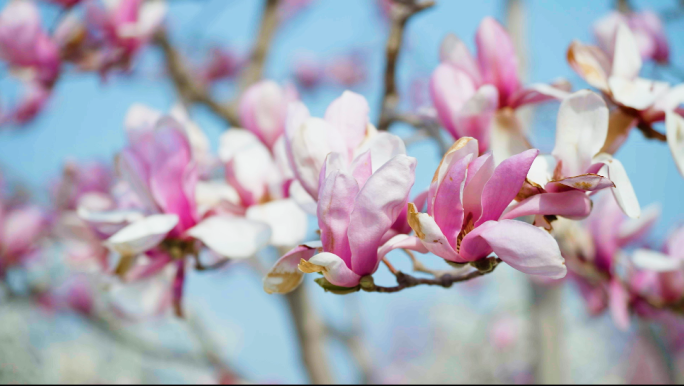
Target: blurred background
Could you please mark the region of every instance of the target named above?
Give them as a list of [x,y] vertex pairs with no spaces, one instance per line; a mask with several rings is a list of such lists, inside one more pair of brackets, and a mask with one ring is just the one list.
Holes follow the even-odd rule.
[[[305,277],[310,306],[326,328],[321,332],[327,365],[334,382],[535,382],[552,381],[579,383],[682,382],[684,357],[667,348],[647,323],[633,323],[628,331],[617,330],[607,313],[591,317],[573,283],[532,284],[528,276],[503,265],[495,274],[449,288],[418,287],[394,294],[357,292],[343,297],[325,292]],[[263,292],[260,273],[247,263],[237,263],[213,272],[190,272],[186,285],[187,320],[169,317],[122,325],[99,324],[72,312],[50,312],[30,302],[6,297],[0,307],[0,382],[138,382],[209,383],[238,381],[280,383],[309,382],[286,297]],[[17,182],[39,202],[49,203],[49,183],[61,176],[65,163],[98,160],[109,164],[126,142],[122,122],[129,107],[136,102],[167,112],[178,100],[166,72],[161,49],[151,45],[136,58],[131,73],[109,75],[105,80],[93,73],[68,72],[59,80],[45,108],[33,121],[0,129],[0,167],[6,179]],[[285,19],[277,31],[266,61],[264,78],[297,85],[301,99],[315,116],[322,116],[329,103],[347,88],[366,96],[371,107],[371,121],[376,121],[380,111],[388,21],[382,0],[311,0]],[[545,1],[535,0],[466,2],[453,0],[436,0],[436,5],[409,20],[398,66],[398,82],[402,106],[411,111],[430,103],[427,87],[430,74],[439,62],[439,46],[446,33],[455,33],[474,51],[474,34],[482,18],[490,15],[505,24],[511,2],[522,9],[526,82],[550,82],[562,76],[571,82],[574,90],[589,87],[566,63],[566,50],[571,41],[594,42],[592,23],[616,8],[614,1]],[[264,2],[241,0],[170,0],[165,24],[171,41],[190,63],[199,65],[217,47],[239,60],[248,54],[259,25]],[[629,174],[642,207],[658,202],[664,210],[649,237],[657,245],[684,217],[684,183],[665,145],[633,134],[617,154]],[[671,70],[647,63],[642,73],[649,77],[679,83],[678,68],[684,69],[684,16],[674,0],[629,1],[633,9],[649,9],[663,15],[671,50]],[[430,138],[421,138],[408,144],[408,154],[419,159],[414,193],[426,187],[441,157],[436,142]],[[553,149],[558,103],[546,103],[533,111],[532,143],[546,153]],[[203,106],[194,106],[190,114],[210,138],[214,152],[226,124]],[[7,107],[19,98],[21,88],[6,67],[0,67],[0,103]],[[318,87],[304,88],[295,73],[311,63],[325,67],[326,79]],[[63,11],[55,4],[37,1],[46,29],[54,26]],[[230,97],[238,87],[230,76],[212,86],[217,98]],[[412,128],[397,122],[390,130],[406,139],[413,135]],[[397,251],[396,268],[410,272],[411,262]],[[424,261],[433,268],[448,269],[441,259],[428,254]],[[393,276],[381,266],[375,282],[392,284]],[[259,258],[268,266],[276,257],[276,250],[265,250]],[[0,0],[0,9],[9,1]]]

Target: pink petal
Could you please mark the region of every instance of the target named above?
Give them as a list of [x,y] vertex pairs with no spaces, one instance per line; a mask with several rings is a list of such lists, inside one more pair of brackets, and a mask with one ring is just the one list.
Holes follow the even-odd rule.
[[300,263],[299,268],[303,272],[308,273],[321,272],[331,284],[342,287],[353,287],[359,284],[361,276],[352,271],[340,257],[334,254],[327,252],[322,252],[311,257],[307,263]]
[[410,250],[421,253],[428,253],[429,251],[418,237],[405,235],[406,234],[401,234],[393,237],[381,246],[378,251],[378,257],[380,260],[386,256],[390,251],[397,249],[405,249]]
[[532,84],[520,90],[513,95],[509,103],[510,107],[514,109],[518,107],[530,104],[535,104],[551,100],[562,100],[570,95],[567,91],[557,88],[552,85],[542,84]]
[[472,158],[471,153],[465,157],[451,164],[445,176],[436,193],[433,211],[433,215],[436,222],[445,236],[449,245],[455,245],[457,237],[461,230],[463,223],[463,205],[461,201],[462,188],[468,166]]
[[509,99],[520,87],[520,81],[518,77],[518,61],[513,43],[510,37],[503,27],[495,20],[490,17],[485,17],[481,23],[477,31],[476,38],[476,43],[478,51],[478,63],[480,67],[484,82],[495,85],[499,91],[500,105],[507,105]]
[[479,157],[470,163],[463,192],[463,207],[467,216],[474,220],[479,218],[482,213],[482,208],[481,199],[484,186],[491,177],[495,168],[493,156],[489,153]]
[[592,203],[588,196],[584,192],[575,190],[561,193],[545,193],[532,196],[512,206],[502,217],[502,219],[512,219],[523,216],[530,215],[553,215],[562,216],[570,219],[577,220],[585,218],[590,214],[592,207]]
[[457,139],[463,136],[456,126],[453,120],[454,114],[460,111],[466,101],[474,95],[476,90],[473,82],[465,72],[458,70],[447,64],[440,64],[434,71],[430,80],[430,95],[438,116],[440,122],[451,135]]
[[351,159],[355,150],[365,138],[367,127],[369,120],[368,116],[370,109],[366,100],[363,96],[350,91],[345,91],[341,96],[333,101],[328,107],[325,113],[325,119],[340,131],[347,145],[349,159]]
[[478,226],[489,220],[498,220],[505,209],[517,195],[524,182],[531,165],[539,152],[537,149],[531,149],[526,151],[505,160],[495,169],[491,177],[484,186],[482,194],[482,216],[476,221],[475,226]]
[[459,133],[463,136],[473,137],[478,140],[480,153],[488,151],[491,133],[490,126],[496,112],[499,107],[499,95],[497,89],[491,85],[482,85],[477,91],[462,107],[460,111],[453,112],[453,122]]
[[478,141],[469,137],[463,137],[456,141],[447,151],[443,157],[434,175],[430,186],[428,190],[427,201],[428,207],[427,209],[429,214],[433,215],[434,205],[437,189],[442,183],[451,165],[457,163],[462,159],[468,156],[475,157],[478,155]]
[[270,294],[275,293],[280,293],[282,294],[290,292],[299,286],[303,278],[303,274],[298,268],[299,263],[303,258],[306,262],[316,253],[320,246],[318,243],[307,243],[309,244],[300,245],[294,248],[278,260],[263,279],[263,287],[265,291]]
[[351,172],[357,182],[359,187],[362,187],[366,182],[368,178],[372,175],[373,171],[373,164],[371,160],[371,152],[372,151],[368,150],[355,158],[350,166]]
[[18,258],[20,255],[28,253],[34,248],[38,247],[39,238],[47,229],[49,224],[47,214],[35,206],[23,206],[14,209],[8,212],[3,219],[3,222],[0,243],[0,249],[4,260]]
[[355,205],[351,215],[348,231],[349,242],[352,254],[352,270],[360,275],[372,274],[376,270],[379,263],[377,252],[381,239],[397,218],[406,204],[410,190],[414,182],[415,159],[404,155],[398,155],[388,162],[370,177],[357,196]]
[[408,222],[426,249],[432,253],[444,259],[460,263],[465,262],[454,249],[433,218],[428,213],[418,213],[414,205],[409,203],[408,210]]
[[138,198],[147,210],[154,212],[158,211],[159,209],[149,189],[149,167],[130,149],[124,149],[119,155],[116,160],[118,170],[122,177],[128,184]]
[[549,182],[544,188],[549,192],[560,192],[575,189],[585,191],[591,191],[591,192],[614,187],[614,183],[607,178],[594,174],[585,174],[583,175],[566,178],[560,180]]
[[243,96],[240,101],[239,110],[240,121],[243,127],[258,136],[261,140],[268,148],[272,148],[276,141],[285,130],[285,123],[287,111],[287,105],[288,101],[282,88],[275,82],[268,80],[263,80],[249,87]]
[[440,47],[440,61],[443,63],[447,63],[458,69],[464,71],[473,81],[474,85],[480,85],[482,80],[477,63],[463,42],[456,35],[449,33],[444,38]]
[[[564,261],[557,243],[549,233],[542,229],[520,221],[508,220],[502,220],[493,224],[489,223],[483,225],[487,225],[479,235],[493,250],[499,258],[514,268],[525,273],[559,279],[565,276],[567,272]],[[466,247],[466,240],[464,239],[461,247]]]
[[317,213],[319,226],[321,233],[321,239],[324,251],[333,253],[343,259],[346,264],[351,266],[351,256],[350,245],[347,233],[350,222],[350,217],[355,204],[356,197],[359,192],[359,186],[353,176],[335,169],[324,180],[319,190],[319,197]]

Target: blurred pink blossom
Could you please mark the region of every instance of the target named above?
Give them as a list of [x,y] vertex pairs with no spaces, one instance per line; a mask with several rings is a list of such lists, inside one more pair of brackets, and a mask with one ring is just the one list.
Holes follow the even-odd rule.
[[602,49],[612,58],[614,54],[617,31],[620,24],[626,24],[632,32],[637,43],[642,60],[653,60],[662,63],[668,62],[669,58],[669,46],[662,22],[659,17],[655,12],[648,10],[625,13],[614,11],[597,21],[594,25],[594,33],[599,46]]

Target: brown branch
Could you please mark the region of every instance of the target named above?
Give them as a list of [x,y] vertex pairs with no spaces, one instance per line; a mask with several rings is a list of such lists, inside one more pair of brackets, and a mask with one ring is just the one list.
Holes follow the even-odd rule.
[[493,271],[501,261],[500,259],[489,258],[477,262],[478,264],[478,269],[467,274],[463,275],[453,276],[448,273],[435,278],[418,278],[399,271],[395,274],[398,286],[389,287],[377,286],[372,281],[362,282],[361,287],[364,291],[369,292],[391,293],[398,292],[404,289],[420,285],[439,286],[446,288],[450,288],[455,283],[468,281],[485,275]]
[[264,9],[257,38],[252,48],[248,63],[241,73],[239,84],[241,92],[262,78],[263,70],[266,58],[276,31],[280,23],[278,12],[280,0],[266,0]]
[[650,139],[659,140],[657,141],[667,142],[667,138],[666,135],[656,130],[649,124],[644,122],[640,122],[636,127],[641,131],[645,138]]
[[300,344],[300,348],[301,358],[309,377],[309,381],[314,384],[330,384],[333,380],[326,357],[324,343],[326,334],[326,330],[320,319],[313,309],[312,304],[307,295],[305,285],[300,285],[298,288],[286,295],[287,303],[295,325]]
[[386,45],[386,61],[384,79],[384,92],[381,107],[381,114],[378,125],[378,130],[387,130],[394,120],[393,116],[399,101],[399,97],[396,82],[396,71],[397,63],[403,40],[405,26],[410,17],[434,5],[434,1],[415,2],[417,0],[394,0],[392,5],[391,12],[390,30]]
[[228,104],[219,102],[213,99],[206,87],[196,80],[187,68],[181,55],[173,46],[169,40],[166,32],[162,28],[155,36],[153,42],[160,47],[164,54],[166,65],[175,88],[182,100],[186,103],[193,103],[204,104],[217,115],[225,121],[231,126],[240,126],[235,109]]

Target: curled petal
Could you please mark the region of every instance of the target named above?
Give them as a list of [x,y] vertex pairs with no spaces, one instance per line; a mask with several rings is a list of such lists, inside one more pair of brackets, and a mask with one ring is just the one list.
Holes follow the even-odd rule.
[[675,112],[671,111],[666,113],[666,126],[667,142],[680,174],[684,176],[684,118]]
[[595,191],[607,188],[614,187],[614,183],[607,178],[594,174],[589,173],[582,175],[566,178],[548,183],[545,187],[546,190],[550,192],[560,192],[572,189],[576,189],[584,191]]
[[530,215],[555,215],[577,220],[587,217],[591,213],[592,203],[588,196],[583,191],[570,191],[559,193],[547,193],[534,195],[512,206],[502,217],[502,219],[512,219],[523,216]]
[[233,259],[243,259],[251,257],[262,248],[268,244],[272,233],[270,227],[266,224],[262,222],[239,217],[217,216],[213,216],[206,219],[187,231],[187,235],[202,241],[208,248],[222,256]]
[[609,92],[608,79],[611,70],[610,65],[610,60],[600,48],[594,46],[586,45],[574,40],[569,47],[567,53],[567,60],[571,67],[588,83],[602,91]]
[[514,109],[521,106],[529,104],[535,104],[550,100],[562,100],[569,96],[570,93],[562,89],[546,84],[532,84],[517,92],[512,96],[509,102],[509,106]]
[[307,261],[301,259],[299,266],[299,270],[305,273],[314,273],[318,272],[322,273],[331,284],[342,287],[353,287],[359,284],[361,276],[352,271],[340,257],[332,253],[327,252],[323,252],[313,256]]
[[433,217],[446,237],[449,245],[455,245],[457,237],[461,230],[463,223],[463,214],[464,212],[462,199],[463,191],[462,193],[463,183],[472,155],[470,154],[465,157],[451,164],[443,181],[438,188],[435,198],[433,212]]
[[429,251],[418,237],[400,234],[393,237],[386,242],[379,248],[378,252],[378,256],[380,260],[386,256],[390,251],[397,249],[405,249],[415,251],[421,253],[428,253]]
[[593,159],[593,163],[603,163],[604,165],[598,173],[607,177],[616,185],[611,189],[618,204],[625,214],[631,218],[638,218],[642,212],[637,198],[631,183],[623,166],[620,161],[605,153],[601,153]]
[[303,273],[297,268],[301,260],[309,260],[320,248],[320,242],[313,242],[297,246],[279,259],[263,279],[263,288],[268,294],[277,293],[284,294],[292,291],[300,285],[303,278]]
[[178,216],[173,214],[159,214],[146,217],[125,227],[106,240],[106,244],[109,248],[125,256],[134,256],[144,252],[158,245],[175,226],[179,220]]
[[506,105],[509,99],[520,87],[520,81],[518,75],[518,60],[512,40],[506,31],[497,21],[490,17],[485,17],[481,23],[477,31],[476,38],[476,43],[478,50],[477,58],[484,82],[495,85],[499,91],[500,100],[504,102],[500,105]]
[[461,263],[465,262],[449,243],[447,239],[433,218],[428,213],[418,213],[414,204],[408,203],[408,222],[418,238],[423,244],[427,250],[444,259],[455,262]]
[[488,153],[472,161],[468,166],[466,182],[463,191],[463,206],[466,216],[470,215],[472,219],[478,219],[482,213],[482,206],[481,199],[484,186],[491,177],[495,169],[494,160],[492,154]]
[[440,61],[443,63],[447,63],[465,72],[473,81],[476,86],[482,83],[481,75],[477,63],[470,53],[463,41],[459,39],[456,35],[449,33],[444,38],[440,47]]

